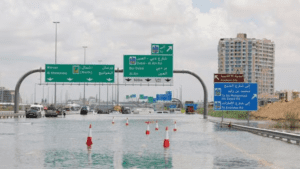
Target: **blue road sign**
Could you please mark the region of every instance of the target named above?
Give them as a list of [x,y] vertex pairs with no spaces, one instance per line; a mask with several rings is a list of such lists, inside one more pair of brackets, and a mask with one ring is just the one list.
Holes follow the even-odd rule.
[[136,98],[136,94],[132,94],[131,97],[132,98]]
[[231,110],[250,111],[257,111],[258,107],[258,100],[257,95],[258,97],[257,89],[258,91],[257,83],[215,83],[214,86],[214,110],[228,110],[233,111]]
[[153,103],[156,103],[157,99],[156,101],[156,98],[153,98]]
[[144,99],[148,99],[148,96],[144,96],[143,100]]
[[170,105],[169,108],[176,108],[178,106],[174,105]]

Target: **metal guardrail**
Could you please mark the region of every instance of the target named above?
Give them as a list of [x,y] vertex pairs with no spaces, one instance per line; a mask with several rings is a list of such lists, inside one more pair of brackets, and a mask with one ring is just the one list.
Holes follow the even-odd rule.
[[[231,128],[235,128],[236,129],[250,132],[258,134],[270,136],[274,137],[285,138],[289,143],[292,139],[293,140],[297,142],[295,143],[299,145],[300,141],[300,135],[298,134],[283,132],[279,131],[275,131],[271,130],[258,128],[254,127],[246,126],[235,124],[231,124]],[[227,123],[221,122],[221,125],[229,125],[229,123]]]

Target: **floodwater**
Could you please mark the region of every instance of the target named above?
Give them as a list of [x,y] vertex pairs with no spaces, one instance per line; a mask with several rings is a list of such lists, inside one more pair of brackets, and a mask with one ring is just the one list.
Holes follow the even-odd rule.
[[[180,169],[185,168],[189,169],[198,168],[210,169],[211,168],[244,168],[300,168],[300,146],[271,138],[264,137],[250,133],[226,128],[220,128],[219,125],[203,119],[201,115],[114,115],[115,124],[112,125],[112,115],[86,115],[72,114],[65,117],[51,118],[29,119],[24,118],[18,119],[0,119],[0,168],[99,168],[103,169],[110,168],[176,168]],[[90,124],[92,124],[92,134],[93,144],[91,150],[87,150],[86,142]],[[169,127],[170,146],[167,150],[163,148],[163,141],[165,137],[165,126]],[[158,121],[159,126],[159,130],[155,132],[155,123],[150,123],[150,135],[145,134],[147,127],[146,121]],[[176,120],[178,131],[173,132],[174,124]],[[129,119],[129,126],[125,125],[127,116]]]

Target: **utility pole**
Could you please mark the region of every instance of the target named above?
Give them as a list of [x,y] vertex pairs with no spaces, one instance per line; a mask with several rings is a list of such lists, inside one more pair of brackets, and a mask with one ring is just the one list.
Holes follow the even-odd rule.
[[108,111],[108,83],[107,85],[107,113]]
[[[61,22],[56,22],[58,21],[54,22],[53,22],[56,26],[55,42],[55,64],[57,64],[57,24]],[[56,83],[55,81],[55,85],[54,98],[54,104],[56,107]]]
[[[118,71],[117,78],[117,86],[118,84],[117,89],[118,93],[117,94],[117,102],[119,106],[119,73]],[[119,71],[119,68],[118,69]]]
[[[86,50],[87,46],[83,46],[84,50],[84,66],[86,63]],[[84,101],[83,105],[85,106],[86,103],[85,98],[85,82],[84,85],[84,96],[83,103]]]
[[36,103],[36,84],[35,82],[35,86],[34,95],[35,93],[34,98],[34,103]]

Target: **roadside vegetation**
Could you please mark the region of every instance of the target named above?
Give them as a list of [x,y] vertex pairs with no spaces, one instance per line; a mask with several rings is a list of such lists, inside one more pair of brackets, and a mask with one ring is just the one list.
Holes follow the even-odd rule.
[[299,117],[299,113],[297,113],[289,112],[285,114],[285,119],[280,121],[276,121],[278,122],[272,127],[276,128],[289,129],[293,130],[296,129],[300,129],[300,122],[299,124],[300,119],[297,117]]
[[[215,117],[222,117],[224,114],[224,118],[229,118],[240,119],[244,120],[247,119],[247,111],[214,111],[213,108],[209,108],[208,111],[208,115]],[[197,113],[199,114],[203,114],[204,110],[204,108],[199,108],[201,109],[197,109]]]

